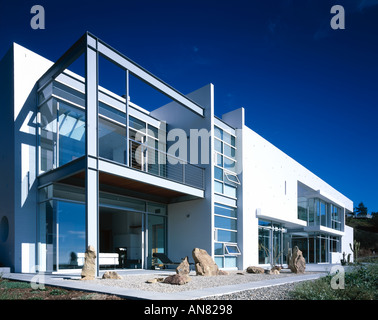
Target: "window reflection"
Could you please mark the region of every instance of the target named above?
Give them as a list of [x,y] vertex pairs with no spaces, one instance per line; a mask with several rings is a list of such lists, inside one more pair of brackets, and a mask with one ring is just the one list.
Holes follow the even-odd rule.
[[59,167],[84,155],[85,151],[85,114],[83,110],[70,106],[62,102],[59,102],[58,118],[59,132],[59,141],[58,145],[59,151]]

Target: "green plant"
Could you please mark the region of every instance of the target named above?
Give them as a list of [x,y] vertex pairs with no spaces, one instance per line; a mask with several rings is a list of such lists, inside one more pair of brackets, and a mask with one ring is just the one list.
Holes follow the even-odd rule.
[[26,282],[22,282],[5,280],[3,279],[0,283],[0,288],[7,289],[25,289],[30,288],[30,283]]
[[360,249],[360,242],[359,242],[355,240],[354,239],[353,248],[351,243],[349,243],[349,245],[354,255],[354,262],[357,263],[358,253],[358,252]]
[[54,289],[48,294],[53,295],[63,295],[67,294],[67,291],[60,289]]
[[354,266],[351,270],[346,272],[344,281],[345,285],[345,289],[333,289],[331,286],[332,274],[313,281],[307,281],[297,286],[291,294],[293,299],[304,300],[378,300],[378,264],[371,264],[366,266],[364,265]]

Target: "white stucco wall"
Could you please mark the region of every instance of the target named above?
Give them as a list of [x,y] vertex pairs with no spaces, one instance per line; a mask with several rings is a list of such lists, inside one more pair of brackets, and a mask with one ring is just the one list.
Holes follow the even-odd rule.
[[[192,250],[196,247],[206,250],[209,254],[213,254],[213,209],[212,194],[213,168],[211,164],[211,156],[208,164],[201,162],[201,148],[198,146],[198,166],[203,167],[204,171],[205,191],[203,199],[185,201],[168,205],[168,226],[167,230],[168,242],[168,255],[170,259],[178,261],[187,255],[192,263]],[[205,109],[205,117],[202,117],[179,104],[174,101],[153,111],[149,114],[167,123],[167,131],[177,128],[184,130],[189,139],[191,129],[206,129],[211,135],[213,131],[214,97],[214,88],[212,83],[186,95],[191,99],[196,102]],[[190,159],[190,142],[188,138],[188,162]],[[209,157],[213,152],[213,146],[210,142],[210,150]],[[167,142],[168,148],[171,144]]]
[[243,147],[242,161],[243,165],[242,179],[243,235],[243,269],[249,265],[258,263],[258,218],[284,223],[285,227],[305,227],[307,222],[297,219],[298,180],[316,191],[320,190],[320,194],[336,204],[350,211],[353,211],[353,202],[269,142],[249,128],[244,126],[242,131]]
[[6,107],[13,109],[14,141],[13,150],[8,152],[13,152],[15,168],[14,173],[14,257],[13,266],[15,272],[31,272],[35,271],[35,263],[36,247],[35,249],[37,227],[36,223],[37,211],[36,161],[37,131],[37,112],[37,94],[36,82],[52,64],[52,62],[25,48],[15,43],[13,45],[13,56],[14,64],[13,68],[14,104]]

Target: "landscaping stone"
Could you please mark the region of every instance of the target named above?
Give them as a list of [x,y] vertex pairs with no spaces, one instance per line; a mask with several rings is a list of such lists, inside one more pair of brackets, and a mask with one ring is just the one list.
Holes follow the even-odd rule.
[[293,249],[292,253],[289,260],[289,265],[288,265],[291,271],[295,273],[304,273],[305,271],[306,265],[305,260],[303,256],[302,252],[296,245]]
[[188,259],[186,256],[176,269],[176,273],[182,275],[188,275],[190,271],[190,267]]
[[163,283],[166,283],[174,285],[183,285],[187,283],[191,280],[189,276],[188,275],[174,274],[175,275],[168,276],[168,277],[164,279]]
[[103,274],[102,279],[122,279],[122,275],[121,277],[117,272],[113,271],[107,271]]
[[145,282],[151,284],[161,282],[165,281],[164,280],[164,278],[152,278],[154,279],[149,279]]
[[96,253],[94,247],[90,245],[87,249],[85,253],[85,259],[81,274],[81,280],[94,280],[96,276]]
[[226,275],[229,274],[225,271],[220,270],[215,262],[207,252],[207,251],[203,249],[195,248],[192,252],[193,260],[194,258],[196,274],[198,275],[207,276]]
[[249,273],[256,274],[262,274],[266,271],[263,268],[254,266],[250,266],[245,270]]

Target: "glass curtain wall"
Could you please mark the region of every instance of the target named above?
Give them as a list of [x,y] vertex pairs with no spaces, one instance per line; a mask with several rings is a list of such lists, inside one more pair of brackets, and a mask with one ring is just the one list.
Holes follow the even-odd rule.
[[[85,97],[84,93],[56,81],[53,81],[39,92],[39,170],[40,174],[63,165],[84,155],[85,151]],[[165,163],[165,145],[159,144],[158,127],[129,115],[129,129],[130,155],[127,154],[126,109],[125,101],[103,89],[99,89],[99,96],[98,115],[99,157],[125,165],[129,156],[130,165],[134,168],[157,175],[166,176]],[[76,80],[79,85],[81,82]]]
[[45,172],[63,165],[80,157],[85,154],[85,111],[83,94],[58,82],[54,81],[48,85],[39,94],[39,157],[39,173]]
[[342,219],[342,209],[334,204],[328,203],[320,199],[316,198],[312,198],[308,199],[302,197],[298,199],[298,218],[307,222],[309,226],[314,226],[319,225],[338,230],[342,229],[341,217]]
[[[117,266],[113,265],[112,267],[135,268],[151,267],[159,262],[153,260],[153,252],[165,253],[167,245],[166,238],[167,209],[165,205],[102,192],[100,192],[100,243],[100,253],[122,253],[121,248],[125,248],[125,260]],[[82,268],[85,250],[85,198],[84,189],[60,184],[56,184],[40,189],[39,194],[40,199],[38,221],[38,258],[41,271],[57,271],[65,269],[73,269]],[[100,265],[100,268],[109,267],[105,265]]]
[[303,255],[307,263],[329,263],[330,253],[333,252],[340,252],[340,237],[331,236],[324,234],[319,233],[317,234],[311,234],[307,237],[295,235],[292,235],[291,239],[291,243],[292,247],[297,246],[303,253]]

